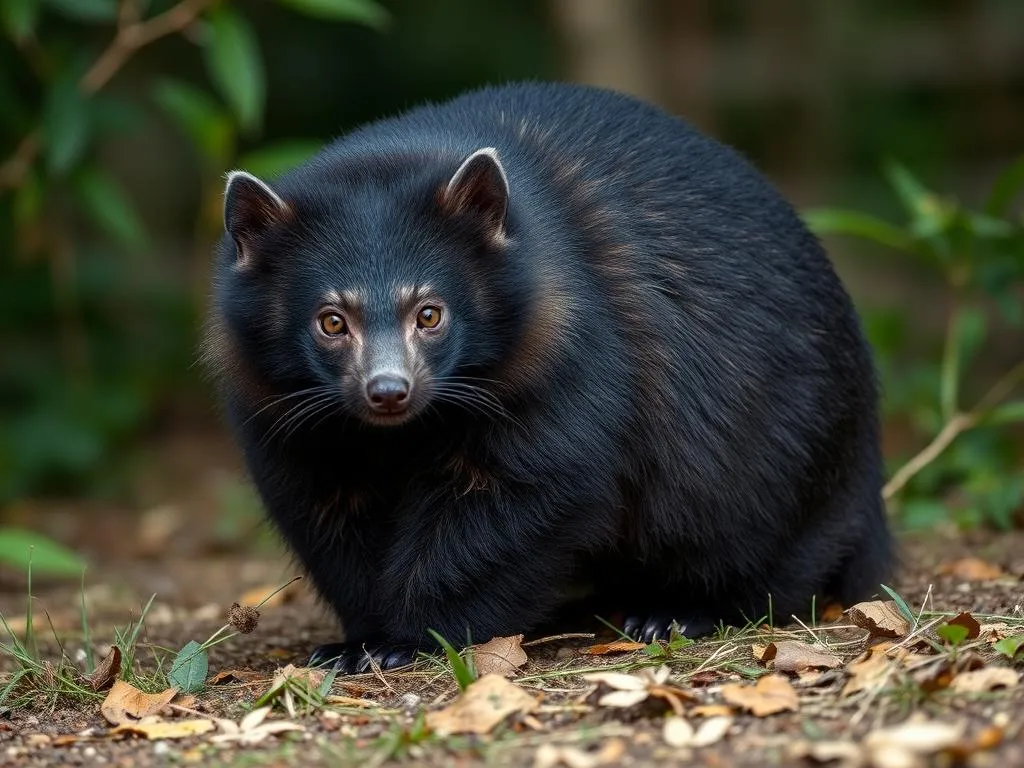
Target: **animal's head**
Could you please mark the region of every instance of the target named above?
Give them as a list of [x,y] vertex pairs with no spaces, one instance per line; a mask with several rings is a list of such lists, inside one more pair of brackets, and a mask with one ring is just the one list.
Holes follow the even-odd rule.
[[349,161],[333,166],[316,161],[273,186],[243,171],[228,175],[215,311],[222,330],[273,411],[280,411],[284,431],[342,413],[379,427],[401,424],[434,407],[457,401],[465,408],[494,409],[493,395],[485,392],[478,377],[497,361],[515,326],[516,281],[507,276],[509,184],[495,149],[483,148],[452,164],[408,158]]

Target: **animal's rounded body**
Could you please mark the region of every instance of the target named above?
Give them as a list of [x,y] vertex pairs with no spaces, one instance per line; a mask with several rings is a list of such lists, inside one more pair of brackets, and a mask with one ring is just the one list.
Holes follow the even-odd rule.
[[434,629],[453,642],[526,632],[558,616],[580,584],[591,591],[601,609],[630,614],[630,631],[660,635],[672,618],[695,633],[713,624],[808,612],[814,599],[850,601],[872,594],[891,565],[891,545],[882,507],[875,371],[853,306],[822,248],[772,186],[737,154],[654,107],[609,91],[565,85],[528,84],[486,89],[363,127],[327,146],[314,160],[268,184],[242,173],[229,180],[207,354],[219,375],[230,421],[270,516],[344,625],[350,645],[334,648],[349,669],[363,644],[387,663],[398,663]]

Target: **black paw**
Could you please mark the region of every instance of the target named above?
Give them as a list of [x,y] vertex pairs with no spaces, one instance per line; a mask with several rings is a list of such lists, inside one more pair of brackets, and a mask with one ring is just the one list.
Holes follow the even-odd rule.
[[308,666],[332,667],[342,674],[353,674],[371,671],[371,661],[383,670],[393,669],[411,664],[415,658],[417,650],[416,646],[383,642],[347,643],[330,643],[316,648],[309,657]]
[[677,619],[671,616],[659,614],[644,616],[631,616],[625,619],[623,629],[624,634],[635,640],[645,643],[649,643],[659,640],[669,641],[673,624],[678,633],[688,638],[693,638],[708,634],[714,631],[715,625],[710,619]]

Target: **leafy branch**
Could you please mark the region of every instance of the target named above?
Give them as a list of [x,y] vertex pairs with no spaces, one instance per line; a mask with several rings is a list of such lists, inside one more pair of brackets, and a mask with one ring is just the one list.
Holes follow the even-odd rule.
[[886,168],[888,178],[910,218],[902,227],[856,210],[820,209],[805,213],[808,225],[819,234],[844,234],[860,237],[910,256],[918,265],[941,273],[952,296],[937,384],[935,417],[941,425],[923,448],[895,471],[882,490],[887,502],[897,496],[922,470],[938,461],[959,436],[978,427],[995,427],[1024,422],[1024,400],[1007,400],[1024,378],[1024,359],[1011,367],[970,410],[958,407],[962,375],[985,338],[988,320],[978,306],[993,301],[1007,323],[1019,329],[1024,325],[1018,290],[1024,279],[1024,221],[1014,220],[1007,209],[1024,185],[1024,156],[998,175],[982,211],[974,211],[928,190],[904,167],[891,161]]
[[[140,49],[162,38],[186,29],[215,0],[183,0],[168,10],[149,19],[141,20],[138,0],[121,0],[116,36],[79,81],[79,90],[85,95],[93,95],[105,86],[109,81],[127,62]],[[39,130],[36,129],[19,142],[17,149],[0,167],[0,191],[19,187],[32,166],[41,146]]]

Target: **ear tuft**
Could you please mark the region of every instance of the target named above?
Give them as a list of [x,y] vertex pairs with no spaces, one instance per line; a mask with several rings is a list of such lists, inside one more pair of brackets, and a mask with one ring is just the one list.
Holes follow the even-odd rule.
[[451,178],[442,194],[443,209],[450,214],[469,214],[479,217],[495,239],[503,238],[509,195],[508,180],[495,147],[480,148],[466,158]]
[[228,173],[224,203],[224,225],[227,232],[234,238],[238,251],[238,261],[243,264],[247,259],[254,239],[270,229],[288,220],[292,214],[292,209],[267,183],[247,172],[235,170]]

